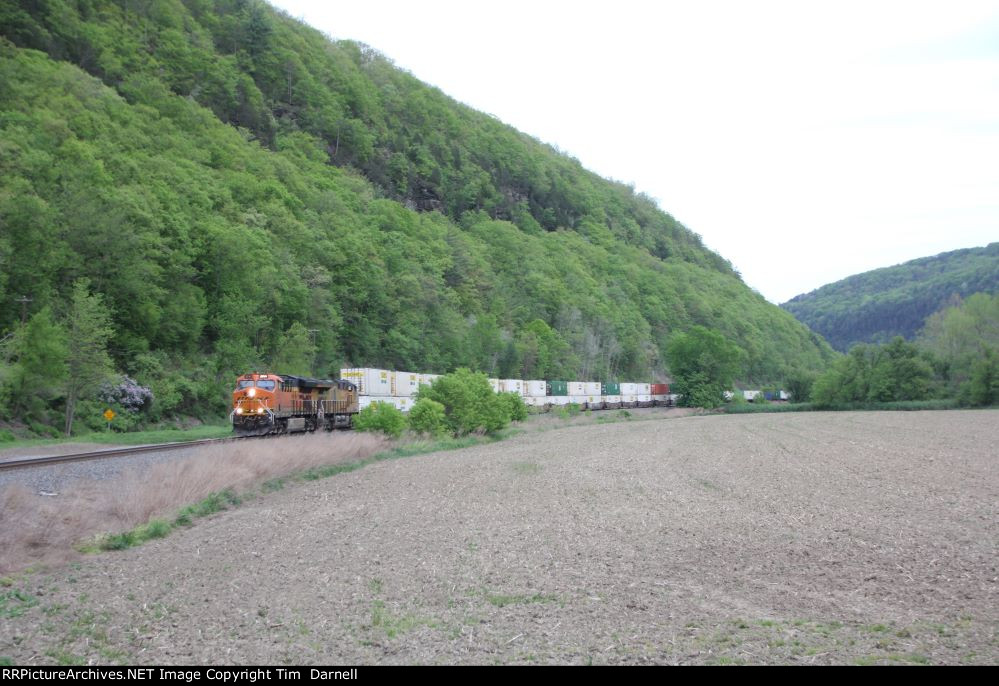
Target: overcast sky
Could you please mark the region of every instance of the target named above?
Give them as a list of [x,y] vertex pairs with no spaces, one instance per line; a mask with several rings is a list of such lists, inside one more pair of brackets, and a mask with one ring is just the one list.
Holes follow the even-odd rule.
[[776,303],[855,273],[945,251],[999,241],[999,0],[780,2],[555,1],[366,0],[351,2],[270,1],[332,37],[365,42],[417,77],[454,97],[568,153],[597,174],[633,184],[734,264],[748,284]]

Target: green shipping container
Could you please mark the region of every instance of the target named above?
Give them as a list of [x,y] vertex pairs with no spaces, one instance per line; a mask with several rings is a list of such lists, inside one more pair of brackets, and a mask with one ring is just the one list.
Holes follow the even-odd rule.
[[547,396],[568,396],[568,385],[567,381],[549,381],[547,389]]
[[604,382],[602,385],[602,395],[607,396],[616,396],[621,395],[620,386],[620,382]]

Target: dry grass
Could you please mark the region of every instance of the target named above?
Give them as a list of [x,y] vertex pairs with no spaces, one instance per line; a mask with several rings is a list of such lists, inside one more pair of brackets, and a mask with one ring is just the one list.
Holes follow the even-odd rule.
[[11,573],[33,565],[64,562],[77,556],[80,544],[99,535],[130,530],[156,517],[173,515],[178,509],[224,490],[246,493],[266,481],[298,473],[312,468],[351,462],[373,455],[386,447],[386,441],[372,434],[344,434],[300,436],[204,447],[185,459],[161,463],[142,471],[126,472],[116,479],[101,481],[80,481],[67,488],[57,497],[37,496],[21,486],[8,486],[0,490],[0,573]]

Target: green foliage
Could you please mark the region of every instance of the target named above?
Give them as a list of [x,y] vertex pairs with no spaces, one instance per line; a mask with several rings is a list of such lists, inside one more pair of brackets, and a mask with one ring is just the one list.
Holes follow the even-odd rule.
[[[0,25],[0,334],[15,329],[21,318],[14,294],[30,293],[32,314],[72,301],[74,280],[85,277],[110,314],[111,336],[106,342],[116,368],[155,392],[151,419],[183,413],[206,417],[221,412],[233,376],[272,363],[281,371],[326,374],[344,365],[437,371],[466,367],[509,378],[648,378],[665,367],[665,345],[671,334],[698,324],[718,331],[744,350],[739,378],[773,380],[791,365],[817,371],[832,357],[827,345],[744,285],[728,263],[644,195],[588,172],[579,162],[429,88],[367,47],[330,40],[260,2],[123,3],[95,0],[84,3],[21,3]],[[63,409],[55,396],[42,401],[47,413]],[[16,413],[26,414],[28,402],[18,390]]]
[[71,435],[77,403],[83,398],[94,398],[101,384],[113,374],[113,365],[107,350],[107,345],[113,334],[110,315],[100,295],[91,293],[89,279],[79,279],[74,283],[68,316],[67,349],[65,392],[66,396],[65,435]]
[[969,380],[962,385],[959,396],[961,403],[972,406],[986,406],[999,404],[999,354],[992,348],[986,350],[982,358],[973,365]]
[[792,403],[805,403],[810,401],[813,386],[818,375],[803,369],[794,369],[785,375],[783,386],[783,390],[787,391],[790,395]]
[[892,342],[884,346],[856,345],[813,383],[811,397],[816,406],[821,407],[849,403],[907,401],[929,399],[933,371],[928,362],[920,357],[920,350],[914,345],[897,336]]
[[276,346],[276,351],[272,359],[271,368],[279,373],[292,375],[307,376],[313,374],[312,366],[315,355],[315,346],[312,344],[309,331],[300,322],[295,322],[280,338]]
[[521,395],[516,393],[502,393],[498,396],[505,406],[507,414],[511,421],[523,421],[527,419],[528,415],[528,408]]
[[960,397],[965,404],[987,404],[991,393],[988,389],[991,361],[999,347],[999,294],[993,295],[979,293],[971,296],[962,302],[957,302],[931,316],[918,340],[919,345],[931,355],[942,384],[953,397]]
[[415,432],[436,437],[441,437],[447,433],[446,414],[444,405],[429,398],[420,398],[411,409],[408,416],[409,426]]
[[722,404],[724,391],[731,388],[734,376],[740,370],[741,350],[719,333],[699,326],[693,326],[688,333],[675,334],[668,345],[667,354],[674,380],[673,391],[681,395],[680,404],[689,407],[716,407]]
[[428,399],[436,401],[444,407],[446,425],[450,433],[456,437],[467,435],[474,432],[494,433],[507,426],[510,421],[509,407],[493,390],[485,374],[473,372],[466,368],[460,368],[454,372],[441,376],[430,387],[422,387],[418,395],[419,400]]
[[13,415],[31,420],[46,418],[49,405],[60,396],[67,373],[67,363],[68,349],[65,329],[55,320],[49,307],[44,307],[29,319],[26,325],[15,333],[10,349],[15,361],[5,377],[5,396],[10,398],[10,409]]
[[383,402],[373,402],[358,413],[354,420],[354,427],[360,431],[380,433],[392,438],[397,438],[402,435],[407,423],[405,415],[392,404]]
[[886,343],[898,334],[911,341],[920,329],[929,324],[928,318],[955,298],[963,298],[979,292],[999,293],[999,242],[984,247],[954,251],[856,275],[795,298],[781,305],[826,339],[837,350],[846,351],[856,343]]

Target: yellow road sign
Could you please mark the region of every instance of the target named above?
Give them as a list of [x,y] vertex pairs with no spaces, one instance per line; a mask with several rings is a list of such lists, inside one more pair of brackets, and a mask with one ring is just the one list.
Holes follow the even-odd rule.
[[109,422],[112,421],[115,416],[115,412],[111,409],[109,407],[103,414],[104,418]]

